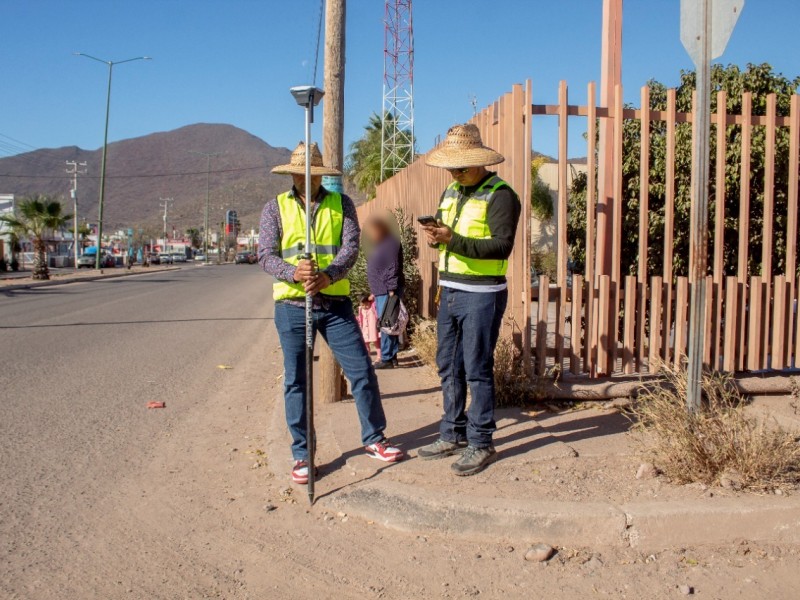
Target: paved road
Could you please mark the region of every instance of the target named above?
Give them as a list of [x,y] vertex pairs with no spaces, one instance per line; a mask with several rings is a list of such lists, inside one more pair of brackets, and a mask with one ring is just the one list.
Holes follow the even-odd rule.
[[[197,267],[155,274],[0,293],[0,480],[0,563],[13,565],[12,570],[0,569],[0,594],[21,591],[12,581],[25,571],[27,583],[53,581],[53,570],[62,554],[80,545],[83,534],[94,527],[93,512],[120,480],[140,470],[152,457],[151,449],[169,427],[212,398],[225,382],[217,364],[235,364],[273,329],[270,279],[255,265]],[[168,408],[160,414],[144,409],[148,400],[165,400]]]

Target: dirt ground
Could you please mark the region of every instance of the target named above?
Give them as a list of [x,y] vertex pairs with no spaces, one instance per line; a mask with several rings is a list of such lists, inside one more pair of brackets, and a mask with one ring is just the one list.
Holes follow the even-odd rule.
[[[800,547],[739,542],[723,546],[676,548],[646,555],[633,549],[563,548],[546,564],[524,561],[527,545],[548,540],[531,539],[523,544],[502,539],[473,540],[424,532],[402,533],[356,518],[309,507],[303,489],[289,486],[287,460],[265,454],[267,428],[272,426],[273,405],[280,389],[279,349],[271,322],[230,357],[231,369],[213,369],[204,389],[192,389],[160,411],[147,411],[141,406],[145,398],[137,398],[125,418],[145,420],[150,436],[125,447],[107,446],[122,458],[118,473],[99,472],[89,460],[77,465],[66,503],[73,508],[66,517],[48,505],[17,496],[27,506],[0,506],[6,520],[0,527],[0,598],[11,600],[170,599],[348,599],[509,598],[542,599],[605,598],[655,599],[681,597],[679,586],[689,586],[695,597],[710,599],[796,599],[800,588]],[[459,489],[449,474],[443,474],[440,485],[458,494],[468,490],[513,490],[511,467],[538,492],[530,497],[587,498],[591,463],[567,455],[534,461],[521,453],[499,462],[480,476],[458,481],[467,488]],[[338,468],[323,465],[320,494],[348,481],[351,472],[326,444],[326,422],[320,421],[321,457]],[[650,494],[658,482],[634,480],[635,462],[625,456],[613,467],[630,485],[620,495]],[[580,456],[590,457],[590,444],[607,443],[622,432],[592,438],[595,421],[587,421],[584,434],[558,432],[580,447]],[[34,472],[40,494],[47,494],[51,474]],[[407,436],[408,448],[432,432],[428,430]],[[336,409],[349,412],[350,422],[356,420],[351,403]],[[416,377],[413,371],[397,370],[392,377]],[[387,398],[387,407],[406,400],[401,395]],[[607,490],[620,486],[621,476],[608,482]],[[562,451],[563,445],[551,443],[541,448]],[[57,456],[50,461],[53,472],[60,468]],[[409,461],[406,474],[422,467]],[[393,431],[404,432],[402,421],[392,425]],[[595,464],[598,473],[610,468]],[[511,436],[513,425],[500,436]],[[15,469],[30,468],[21,461]],[[44,409],[37,418],[48,419]]]
[[[800,548],[742,543],[729,546],[673,549],[651,555],[599,548],[559,548],[555,557],[543,565],[524,561],[525,547],[513,546],[501,539],[490,542],[449,538],[420,532],[416,535],[385,530],[375,524],[309,507],[303,493],[286,485],[285,465],[272,465],[262,451],[267,408],[256,397],[275,398],[275,371],[265,377],[261,357],[254,357],[219,376],[226,377],[225,392],[180,423],[163,428],[147,468],[127,475],[123,484],[101,501],[92,514],[74,516],[86,525],[72,541],[76,551],[42,565],[25,553],[25,541],[19,540],[18,564],[5,566],[17,577],[0,579],[4,597],[42,600],[72,598],[133,598],[142,599],[215,598],[238,599],[384,598],[388,599],[481,597],[488,598],[670,598],[683,595],[678,586],[689,585],[697,597],[718,599],[745,598],[795,599],[800,585]],[[33,536],[47,535],[47,531],[30,531]],[[156,423],[164,413],[151,415]]]

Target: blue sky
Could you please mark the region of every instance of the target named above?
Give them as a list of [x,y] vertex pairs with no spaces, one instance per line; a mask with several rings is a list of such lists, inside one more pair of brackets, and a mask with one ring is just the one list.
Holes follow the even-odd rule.
[[[122,65],[114,71],[110,140],[118,140],[198,122],[230,123],[254,133],[273,145],[293,147],[302,136],[302,113],[288,93],[289,86],[310,81],[320,0],[0,0],[0,23],[3,43],[0,49],[0,133],[34,147],[80,146],[91,150],[101,146],[106,76],[104,65],[71,55],[75,50],[116,60],[146,54],[155,60]],[[572,102],[585,103],[586,82],[598,79],[602,0],[418,0],[414,3],[416,128],[419,149],[425,151],[448,126],[471,117],[470,95],[475,94],[480,107],[488,104],[516,83],[531,78],[536,103],[555,103],[559,79],[569,82]],[[623,81],[627,101],[637,102],[639,87],[651,78],[676,85],[680,70],[693,67],[679,41],[679,0],[625,0],[623,27]],[[381,107],[383,59],[383,0],[349,0],[345,141],[357,139],[370,114]],[[800,4],[794,0],[748,0],[722,63],[769,62],[789,77],[800,74]],[[534,148],[554,155],[557,148],[552,117],[534,119]],[[572,142],[580,142],[580,129],[572,128]],[[10,154],[9,145],[0,146],[0,156]],[[572,154],[582,154],[574,144]]]

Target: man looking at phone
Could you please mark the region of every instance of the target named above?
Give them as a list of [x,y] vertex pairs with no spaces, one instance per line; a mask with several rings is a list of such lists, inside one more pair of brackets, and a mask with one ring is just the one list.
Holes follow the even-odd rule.
[[[460,458],[451,467],[456,476],[472,475],[484,469],[496,456],[492,438],[495,428],[494,352],[508,297],[506,277],[507,260],[512,251],[521,209],[519,198],[509,185],[485,167],[503,162],[503,156],[482,144],[478,128],[473,123],[451,127],[441,147],[428,154],[426,164],[448,170],[454,180],[442,194],[434,223],[420,219],[429,244],[440,249],[439,272],[440,300],[437,324],[437,364],[442,384],[444,412],[437,441],[418,450],[418,456],[425,461],[460,454]],[[470,407],[466,413],[467,385],[471,393]]]

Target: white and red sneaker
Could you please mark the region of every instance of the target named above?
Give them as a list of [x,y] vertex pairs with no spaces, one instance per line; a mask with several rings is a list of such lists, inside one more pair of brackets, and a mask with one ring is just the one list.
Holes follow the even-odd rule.
[[401,460],[405,457],[403,451],[398,448],[391,445],[388,439],[384,438],[383,440],[366,446],[365,449],[370,456],[384,462],[396,462]]
[[308,463],[303,460],[296,460],[292,469],[291,474],[292,479],[294,483],[304,485],[308,483]]

